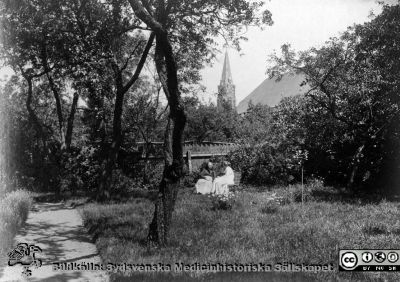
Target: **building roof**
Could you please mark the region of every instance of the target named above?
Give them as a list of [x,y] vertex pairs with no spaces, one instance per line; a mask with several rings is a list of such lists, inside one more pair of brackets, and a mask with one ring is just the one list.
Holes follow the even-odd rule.
[[306,93],[310,89],[308,85],[302,85],[302,83],[305,79],[305,76],[301,74],[285,74],[279,81],[275,78],[267,78],[255,89],[246,97],[241,101],[237,107],[238,113],[246,112],[248,105],[251,100],[254,105],[259,103],[263,105],[267,105],[271,107],[275,106],[280,102],[282,98],[287,97],[293,96]]

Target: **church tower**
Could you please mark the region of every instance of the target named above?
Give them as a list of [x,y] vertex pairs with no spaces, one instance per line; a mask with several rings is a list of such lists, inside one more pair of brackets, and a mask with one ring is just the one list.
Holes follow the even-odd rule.
[[224,103],[228,103],[235,112],[236,110],[235,85],[233,84],[230,66],[228,54],[227,50],[225,56],[223,67],[222,76],[220,81],[220,85],[218,87],[217,108],[220,110],[224,108],[223,107]]

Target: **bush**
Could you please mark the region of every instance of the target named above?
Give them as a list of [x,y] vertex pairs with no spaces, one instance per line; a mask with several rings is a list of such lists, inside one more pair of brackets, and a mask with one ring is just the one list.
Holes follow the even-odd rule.
[[146,187],[149,189],[156,189],[159,185],[160,181],[161,181],[164,170],[164,163],[162,162],[151,162],[151,163],[147,165],[146,174],[146,181],[143,183],[148,186]]
[[[29,211],[32,203],[32,199],[29,192],[22,190],[18,190],[3,194],[3,197],[0,201],[0,257],[4,258],[12,245],[13,244],[13,240],[17,232],[20,228],[25,222],[28,216]],[[7,189],[2,187],[3,191]]]
[[[164,163],[159,160],[155,161],[151,161],[146,162],[145,160],[140,160],[142,161],[138,161],[131,165],[126,165],[124,170],[123,168],[122,171],[123,173],[136,181],[136,185],[140,188],[152,190],[153,189],[157,189],[161,181],[164,169]],[[128,166],[130,171],[129,173],[127,170]]]
[[242,182],[245,183],[257,185],[285,185],[299,179],[300,172],[299,174],[300,168],[296,161],[294,148],[289,148],[282,145],[276,146],[269,144],[263,144],[252,146],[246,145],[240,147],[229,154],[229,159],[231,162],[234,169],[242,172]]
[[111,183],[111,196],[114,197],[124,196],[125,195],[134,188],[141,186],[135,180],[128,177],[120,170],[114,170],[112,174]]
[[102,169],[101,160],[102,162],[101,150],[100,146],[88,145],[80,148],[72,147],[70,151],[60,153],[59,161],[57,165],[58,166],[57,181],[54,182],[53,188],[57,188],[55,191],[62,195],[67,196],[75,195],[79,192],[89,193],[97,190],[99,176],[101,175]]

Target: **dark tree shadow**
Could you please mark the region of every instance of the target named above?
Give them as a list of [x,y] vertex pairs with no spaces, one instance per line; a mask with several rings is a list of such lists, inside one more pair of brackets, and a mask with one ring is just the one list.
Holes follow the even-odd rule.
[[[37,253],[37,258],[42,259],[42,267],[47,266],[51,266],[55,263],[60,262],[65,263],[69,263],[93,258],[99,255],[96,249],[92,248],[90,236],[87,233],[83,225],[76,224],[68,218],[61,218],[56,223],[50,220],[46,221],[47,216],[62,217],[70,215],[64,211],[71,210],[62,203],[42,203],[35,204],[31,212],[37,214],[36,220],[29,220],[18,233],[15,244],[22,243],[34,244],[41,248],[42,252]],[[30,281],[69,281],[75,279],[84,278],[84,273],[77,271],[66,271],[64,272],[53,272],[49,278],[43,279],[35,280],[35,275],[28,280]],[[41,270],[40,269],[32,269],[33,272]],[[1,268],[0,275],[4,272]],[[84,243],[88,243],[88,249]],[[83,246],[84,250],[78,249]],[[25,242],[20,241],[25,240]]]

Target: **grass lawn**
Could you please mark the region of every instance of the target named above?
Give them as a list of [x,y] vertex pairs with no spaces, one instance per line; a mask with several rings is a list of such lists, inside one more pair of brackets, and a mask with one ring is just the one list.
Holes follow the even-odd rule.
[[[270,273],[208,273],[200,272],[141,273],[135,272],[129,274],[141,281],[154,281],[161,278],[172,281],[189,280],[226,281],[258,281],[262,278],[269,281],[293,280],[298,281],[326,280],[379,281],[400,281],[400,275],[389,273],[337,273],[338,249],[358,249],[400,248],[400,203],[383,201],[372,203],[357,201],[347,202],[334,197],[328,201],[313,198],[303,205],[294,201],[288,201],[283,206],[269,200],[273,193],[287,195],[291,193],[287,188],[266,191],[252,191],[244,190],[236,194],[232,210],[212,210],[212,200],[206,196],[193,194],[191,189],[182,189],[179,194],[170,235],[170,246],[160,249],[149,249],[144,245],[153,210],[153,202],[144,198],[136,198],[128,203],[118,204],[88,204],[80,209],[86,225],[93,236],[104,262],[140,264],[164,263],[173,265],[177,262],[190,263],[258,263],[273,264],[286,262],[300,264],[333,264],[335,271],[329,272],[284,274]],[[111,276],[117,281],[124,281],[124,273]]]

